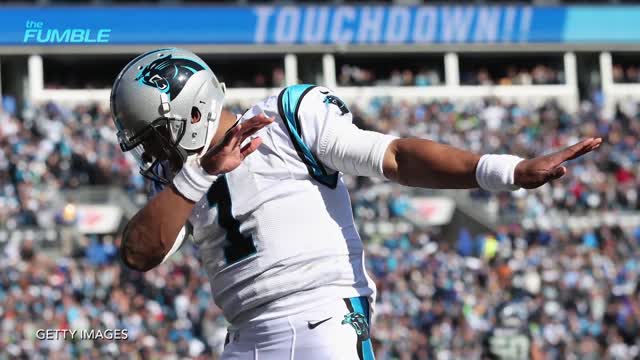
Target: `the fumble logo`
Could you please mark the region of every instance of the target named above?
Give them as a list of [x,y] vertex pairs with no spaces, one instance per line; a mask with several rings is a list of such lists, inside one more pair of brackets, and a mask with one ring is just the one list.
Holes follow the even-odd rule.
[[111,29],[103,28],[96,31],[90,29],[74,28],[59,29],[53,28],[46,28],[43,21],[26,20],[25,29],[23,40],[24,43],[84,43],[107,43],[110,41]]

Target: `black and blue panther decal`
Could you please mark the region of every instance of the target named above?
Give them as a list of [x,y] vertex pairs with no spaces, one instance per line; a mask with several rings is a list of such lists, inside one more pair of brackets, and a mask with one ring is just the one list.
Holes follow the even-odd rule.
[[347,106],[341,99],[336,96],[332,95],[327,95],[324,100],[325,105],[326,104],[333,104],[337,106],[341,112],[341,115],[344,115],[350,112]]
[[364,315],[360,313],[356,312],[351,312],[345,315],[341,323],[343,325],[347,324],[353,327],[358,337],[359,341],[365,341],[370,338],[369,331],[369,327],[366,320]]
[[190,77],[197,72],[205,69],[205,66],[191,59],[179,58],[173,58],[171,53],[167,55],[157,59],[139,71],[135,79],[141,84],[157,88],[161,92],[168,94],[169,100],[175,99],[179,94]]
[[345,315],[341,325],[350,325],[355,331],[357,336],[356,345],[356,349],[359,360],[375,360],[370,334],[370,330],[369,326],[370,322],[370,315],[369,302],[366,297],[355,297],[344,299],[346,305],[349,312]]

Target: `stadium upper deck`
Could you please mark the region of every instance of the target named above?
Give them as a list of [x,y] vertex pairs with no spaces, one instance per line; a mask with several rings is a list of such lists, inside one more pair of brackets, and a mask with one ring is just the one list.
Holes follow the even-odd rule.
[[[406,99],[431,99],[450,98],[462,101],[498,96],[522,103],[538,103],[549,98],[558,99],[569,111],[575,111],[581,98],[603,96],[607,113],[611,113],[616,102],[627,97],[640,97],[640,88],[635,82],[634,70],[640,43],[640,33],[634,30],[640,7],[617,5],[579,6],[539,6],[559,3],[555,1],[464,3],[469,6],[415,1],[392,1],[368,3],[332,2],[325,6],[303,2],[244,1],[216,2],[226,6],[214,6],[185,2],[160,2],[160,7],[148,2],[135,5],[124,2],[74,2],[71,8],[65,2],[45,1],[37,4],[62,5],[45,7],[11,6],[0,12],[0,57],[0,80],[2,93],[18,95],[18,102],[55,100],[63,102],[92,101],[107,102],[109,84],[121,66],[137,53],[160,46],[182,46],[198,52],[230,86],[230,99],[252,101],[270,94],[282,86],[301,82],[322,84],[339,90],[348,99],[388,96]],[[165,25],[177,21],[189,25],[173,26],[168,32]],[[141,12],[145,14],[145,22],[137,21]]]

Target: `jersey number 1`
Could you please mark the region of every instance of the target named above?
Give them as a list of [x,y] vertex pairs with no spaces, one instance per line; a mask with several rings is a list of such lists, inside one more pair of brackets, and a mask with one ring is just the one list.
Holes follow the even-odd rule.
[[210,207],[217,206],[218,210],[218,223],[226,232],[226,237],[227,243],[224,247],[224,254],[227,265],[230,265],[256,253],[256,249],[253,240],[252,236],[244,236],[240,231],[240,222],[232,216],[232,209],[231,198],[227,181],[225,176],[221,176],[210,188],[207,193],[207,199]]

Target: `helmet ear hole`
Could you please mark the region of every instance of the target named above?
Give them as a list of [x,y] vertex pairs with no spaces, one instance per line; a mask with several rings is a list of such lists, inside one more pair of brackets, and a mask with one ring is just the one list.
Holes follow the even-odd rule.
[[198,123],[201,119],[201,114],[200,110],[196,107],[194,105],[191,110],[191,123],[193,124]]

